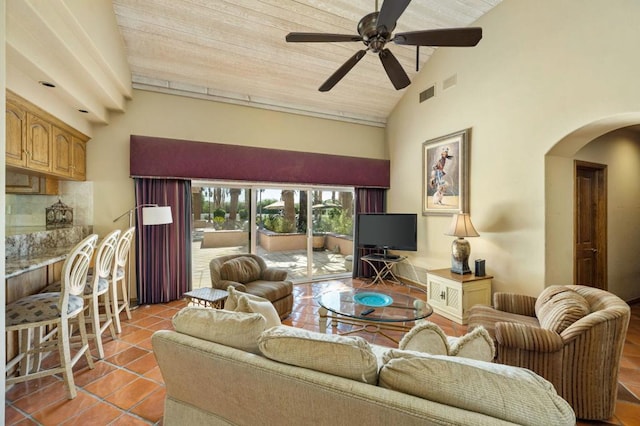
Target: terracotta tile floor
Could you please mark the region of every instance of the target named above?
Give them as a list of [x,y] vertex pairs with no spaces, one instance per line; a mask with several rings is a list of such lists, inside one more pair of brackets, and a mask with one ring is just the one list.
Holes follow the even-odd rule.
[[[162,424],[163,406],[165,392],[162,378],[151,349],[150,336],[155,330],[172,328],[171,317],[187,304],[183,301],[175,301],[167,304],[143,306],[133,311],[131,321],[123,321],[123,332],[115,341],[109,336],[104,336],[105,360],[95,362],[95,369],[90,370],[81,360],[73,371],[79,395],[73,400],[68,400],[60,377],[54,376],[15,385],[6,391],[5,410],[5,425],[139,425]],[[640,396],[640,302],[632,305],[632,317],[624,351],[620,375],[621,389],[614,417],[606,422],[580,422],[579,425],[640,425],[640,406],[634,396]],[[327,289],[352,284],[351,280],[295,285],[293,312],[285,324],[313,330],[319,330],[317,312],[318,308],[313,297]],[[434,314],[430,320],[440,325],[447,334],[460,336],[466,332],[466,328]],[[387,346],[395,346],[393,342],[378,334],[361,333],[368,341]],[[391,337],[400,339],[401,334],[397,333]],[[353,286],[362,284],[354,279]],[[56,357],[52,356],[48,362],[53,363]],[[405,287],[399,291],[411,291]]]

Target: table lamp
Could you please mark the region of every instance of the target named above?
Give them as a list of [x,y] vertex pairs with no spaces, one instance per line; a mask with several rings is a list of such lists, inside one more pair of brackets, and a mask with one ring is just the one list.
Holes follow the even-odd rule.
[[469,213],[461,213],[453,215],[452,221],[449,230],[445,235],[447,235],[459,237],[452,242],[452,263],[451,272],[459,274],[467,274],[472,273],[468,263],[471,249],[468,241],[463,238],[466,237],[478,237],[479,235],[471,222]]

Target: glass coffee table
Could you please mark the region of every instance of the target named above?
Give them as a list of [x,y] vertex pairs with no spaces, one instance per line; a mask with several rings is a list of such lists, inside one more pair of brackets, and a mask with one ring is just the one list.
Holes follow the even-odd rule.
[[414,321],[428,317],[433,313],[432,308],[424,300],[405,294],[389,291],[385,289],[375,289],[365,288],[357,289],[350,288],[328,291],[316,297],[320,307],[319,311],[320,321],[320,332],[326,332],[328,322],[336,329],[339,323],[359,326],[358,328],[348,331],[338,333],[342,335],[363,331],[380,334],[398,344],[397,340],[385,333],[386,330],[407,332],[412,326]]

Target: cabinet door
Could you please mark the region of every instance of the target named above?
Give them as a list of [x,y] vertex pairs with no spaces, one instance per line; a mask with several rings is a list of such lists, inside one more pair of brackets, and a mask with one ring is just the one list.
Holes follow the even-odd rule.
[[71,170],[72,174],[72,178],[76,180],[86,180],[86,142],[74,136],[72,138],[72,165]]
[[26,112],[16,104],[7,101],[6,106],[6,164],[24,167],[27,161],[26,150],[24,145],[26,138]]
[[53,156],[52,173],[66,177],[72,177],[72,155],[73,149],[72,136],[67,132],[53,125]]
[[26,140],[27,160],[27,167],[33,170],[47,172],[51,171],[51,156],[52,127],[50,123],[34,114],[27,112],[27,136]]

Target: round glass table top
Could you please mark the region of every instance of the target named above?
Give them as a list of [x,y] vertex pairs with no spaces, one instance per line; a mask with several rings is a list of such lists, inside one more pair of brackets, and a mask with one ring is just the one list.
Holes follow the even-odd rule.
[[383,288],[363,288],[357,289],[346,288],[333,290],[320,294],[317,299],[320,306],[336,314],[376,322],[402,322],[413,321],[430,316],[433,312],[432,308],[424,300],[405,294],[390,291]]

